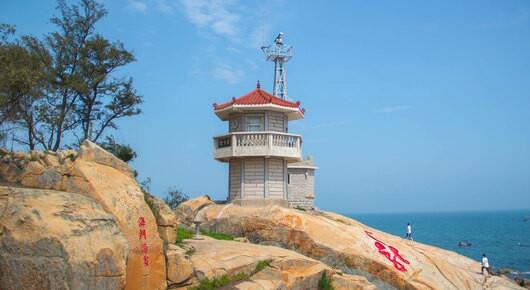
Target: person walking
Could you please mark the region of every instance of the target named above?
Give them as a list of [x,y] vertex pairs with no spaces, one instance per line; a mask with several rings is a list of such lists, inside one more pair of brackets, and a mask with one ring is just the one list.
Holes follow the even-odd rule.
[[491,274],[490,273],[489,267],[490,268],[488,259],[486,255],[487,254],[483,254],[482,256],[481,265],[481,271],[484,275],[484,270],[486,270],[487,274]]
[[410,223],[408,223],[406,229],[406,237],[408,240],[412,240],[412,229]]

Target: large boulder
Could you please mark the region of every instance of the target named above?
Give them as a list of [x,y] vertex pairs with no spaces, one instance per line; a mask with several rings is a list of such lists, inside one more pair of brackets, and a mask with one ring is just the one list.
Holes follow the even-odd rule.
[[215,204],[208,195],[203,195],[198,197],[184,202],[178,205],[176,209],[175,208],[175,213],[177,217],[178,222],[187,225],[191,225],[195,217],[200,210],[207,206]]
[[[205,240],[187,240],[186,243],[194,248],[191,259],[197,279],[218,279],[226,275],[232,280],[239,275],[244,274],[245,279],[232,282],[233,289],[266,290],[287,289],[294,290],[317,289],[319,281],[324,274],[333,281],[337,279],[346,280],[350,282],[339,282],[343,285],[347,285],[353,289],[376,289],[363,277],[337,273],[332,268],[320,262],[292,251],[276,247],[258,245],[229,241],[216,240],[205,237]],[[341,274],[341,278],[335,278]]]
[[85,141],[81,146],[79,154],[74,151],[24,153],[13,153],[3,156],[0,162],[0,178],[9,183],[17,183],[27,187],[51,189],[82,194],[95,199],[102,206],[105,211],[114,215],[121,230],[127,239],[130,251],[127,261],[126,280],[126,289],[166,289],[166,270],[163,243],[159,236],[157,224],[154,216],[144,199],[144,195],[134,178],[133,172],[128,165],[114,156],[90,141]]
[[167,258],[167,274],[168,286],[173,287],[184,285],[193,278],[194,274],[193,266],[189,258],[186,250],[178,246],[173,244],[169,244],[166,254]]
[[65,289],[73,290],[78,289],[121,289],[125,288],[126,262],[129,250],[127,241],[122,233],[114,216],[104,211],[100,204],[91,198],[78,194],[47,190],[6,187],[0,186],[0,289],[15,290],[48,289],[52,290]]
[[[340,269],[347,273],[359,273],[368,277],[371,282],[384,287],[388,285],[400,289],[479,289],[486,285],[496,285],[497,289],[520,289],[515,283],[502,277],[490,276],[486,281],[480,273],[480,264],[476,261],[452,252],[431,246],[403,239],[371,228],[347,217],[327,212],[306,212],[277,206],[265,207],[243,207],[233,204],[226,205],[211,205],[202,209],[197,213],[203,221],[202,228],[231,234],[235,236],[244,236],[254,243],[278,246],[294,250],[304,255],[321,261],[334,268]],[[181,220],[192,220],[196,217],[188,217]]]
[[167,204],[162,200],[148,193],[145,193],[145,200],[151,209],[155,217],[158,228],[159,235],[165,242],[170,243],[175,243],[176,239],[177,219],[175,214]]

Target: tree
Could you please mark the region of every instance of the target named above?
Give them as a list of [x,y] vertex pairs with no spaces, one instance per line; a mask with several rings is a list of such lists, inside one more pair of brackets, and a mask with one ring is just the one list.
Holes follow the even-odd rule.
[[76,113],[81,125],[84,139],[98,140],[107,128],[117,128],[115,120],[123,117],[136,115],[142,113],[138,106],[142,101],[133,88],[132,79],[120,79],[110,75],[118,68],[135,60],[132,53],[126,50],[121,43],[111,43],[97,34],[93,39],[90,40],[82,51],[81,75],[83,79],[83,86],[79,92],[80,100]]
[[[51,22],[56,25],[57,30],[46,35],[43,40],[28,36],[23,36],[13,44],[7,45],[9,37],[14,33],[14,27],[7,25],[0,25],[0,42],[6,50],[4,63],[11,64],[3,67],[11,73],[4,74],[14,85],[0,86],[0,104],[2,108],[2,117],[10,117],[9,121],[24,120],[18,124],[27,132],[25,139],[17,140],[33,149],[37,145],[45,149],[55,151],[74,141],[78,145],[85,139],[96,141],[105,136],[109,128],[117,129],[117,119],[141,114],[139,106],[143,101],[134,88],[132,78],[119,78],[114,76],[118,69],[134,61],[134,55],[119,42],[112,42],[97,34],[95,29],[96,25],[107,13],[103,5],[98,0],[80,0],[79,4],[69,5],[63,0],[58,0],[59,15],[51,18]],[[26,116],[15,115],[23,108]],[[29,64],[25,66],[16,66],[21,61]],[[35,79],[33,73],[40,78]]]
[[[50,62],[50,57],[46,50],[39,41],[31,37],[24,37],[20,40],[14,41],[9,41],[8,36],[14,34],[15,30],[14,26],[0,25],[0,124],[11,123],[15,128],[19,126],[25,129],[25,138],[16,138],[17,141],[28,146],[30,150],[34,149],[36,144],[35,133],[35,127],[39,121],[38,112],[38,101],[41,100],[49,86],[49,75],[47,69]],[[14,128],[7,128],[8,131]]]
[[168,205],[171,209],[175,209],[179,204],[188,200],[189,200],[189,195],[186,194],[179,190],[174,187],[170,188],[169,188],[165,198],[164,199],[164,200]]
[[136,158],[137,156],[136,152],[129,146],[131,145],[115,143],[116,142],[113,136],[111,135],[112,136],[107,136],[104,141],[99,144],[102,148],[103,148],[125,162],[129,162]]

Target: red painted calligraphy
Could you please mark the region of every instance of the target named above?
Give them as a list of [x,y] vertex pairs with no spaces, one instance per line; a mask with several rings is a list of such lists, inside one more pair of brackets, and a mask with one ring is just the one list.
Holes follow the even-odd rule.
[[[139,239],[142,240],[147,240],[147,233],[145,228],[146,222],[144,217],[142,216],[143,217],[139,217],[138,222],[139,228]],[[149,260],[148,251],[148,247],[147,243],[143,242],[142,244],[141,242],[140,250],[143,255],[143,262],[144,266],[149,266]]]
[[146,230],[144,229],[140,229],[139,234],[139,238],[142,239],[146,240],[147,239]]
[[365,231],[366,234],[375,241],[374,244],[377,249],[379,253],[386,257],[390,261],[391,261],[396,269],[402,272],[406,272],[407,270],[404,264],[410,264],[410,262],[403,257],[399,252],[399,250],[392,246],[386,244],[373,236],[373,232]]

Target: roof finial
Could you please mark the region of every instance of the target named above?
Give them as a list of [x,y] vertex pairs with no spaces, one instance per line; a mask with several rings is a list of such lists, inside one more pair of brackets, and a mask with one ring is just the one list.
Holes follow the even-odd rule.
[[257,89],[260,89],[260,82],[258,79],[256,86]]

